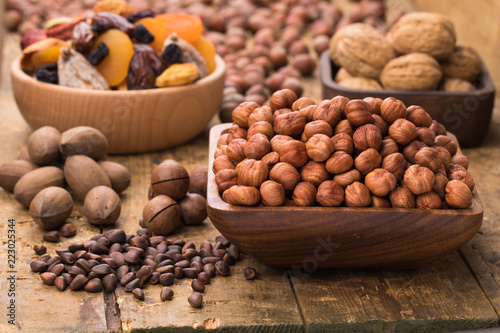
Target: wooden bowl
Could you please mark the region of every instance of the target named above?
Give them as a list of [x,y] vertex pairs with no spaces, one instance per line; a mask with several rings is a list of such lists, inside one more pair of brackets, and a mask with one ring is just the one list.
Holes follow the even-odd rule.
[[212,167],[218,139],[232,124],[222,124],[213,127],[210,132],[208,188],[207,198],[208,214],[215,227],[230,241],[243,251],[269,265],[279,267],[294,267],[305,270],[319,268],[371,268],[414,269],[425,265],[455,250],[472,238],[482,225],[483,207],[476,191],[474,191],[472,207],[465,209],[432,210],[420,209],[325,207],[243,207],[231,205],[223,201],[219,193]]
[[129,91],[92,91],[69,88],[41,82],[23,72],[19,66],[20,58],[16,59],[11,67],[12,85],[15,99],[20,110],[27,123],[34,129],[47,125],[53,126],[61,131],[77,126],[84,125],[100,129],[109,141],[109,153],[115,154],[144,152],[158,150],[178,145],[187,142],[201,133],[214,114],[218,111],[224,85],[225,62],[217,55],[215,71],[208,76],[189,85],[154,89]]
[[354,89],[340,86],[333,80],[339,68],[331,61],[329,51],[324,51],[320,58],[322,93],[324,99],[330,99],[338,95],[346,96],[351,99],[362,99],[368,96],[376,97],[384,99],[391,96],[403,101],[406,106],[415,105],[421,106],[436,120],[442,123],[447,129],[455,134],[462,147],[466,148],[480,145],[490,124],[495,98],[495,89],[491,78],[483,62],[483,71],[474,84],[477,90],[470,92],[418,91],[388,90],[366,90]]

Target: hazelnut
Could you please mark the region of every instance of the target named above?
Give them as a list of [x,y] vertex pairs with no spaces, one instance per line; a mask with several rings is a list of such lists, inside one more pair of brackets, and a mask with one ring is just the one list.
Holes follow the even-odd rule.
[[343,133],[338,133],[333,136],[332,139],[336,151],[343,151],[347,153],[348,154],[352,154],[354,150],[354,143],[353,138],[349,134]]
[[238,170],[238,185],[243,185],[256,187],[258,188],[268,177],[269,171],[266,164],[261,161],[258,161],[254,159],[249,159],[243,162],[242,162]]
[[71,190],[83,201],[90,190],[96,186],[103,185],[111,187],[111,183],[109,178],[99,164],[91,158],[85,155],[72,155],[67,157],[64,166],[64,177]]
[[293,202],[298,206],[314,206],[316,201],[316,191],[317,193],[316,187],[312,184],[308,182],[301,182],[296,185],[293,191],[292,198]]
[[258,133],[260,133],[266,136],[268,140],[268,141],[273,137],[274,133],[273,127],[270,122],[264,121],[259,121],[254,123],[250,126],[250,127],[247,132],[247,140],[250,140],[251,137]]
[[402,145],[406,145],[417,138],[417,129],[414,124],[409,121],[405,119],[397,119],[390,125],[388,133],[390,137],[395,140],[398,144]]
[[432,189],[432,191],[436,193],[442,199],[444,199],[445,192],[445,188],[449,180],[445,174],[439,172],[435,174],[435,183]]
[[265,155],[270,152],[271,148],[269,141],[267,136],[263,134],[257,133],[250,138],[244,145],[244,153],[247,158],[260,160]]
[[371,202],[370,207],[381,208],[390,208],[392,207],[390,201],[385,197],[381,197],[373,195],[371,197]]
[[285,198],[285,191],[282,185],[272,180],[268,180],[261,184],[260,188],[261,202],[266,206],[280,206],[284,204]]
[[304,130],[301,136],[301,141],[306,142],[314,135],[317,134],[323,134],[329,136],[327,137],[331,137],[333,133],[332,127],[325,121],[323,120],[316,120],[307,123],[304,128]]
[[344,120],[340,120],[336,126],[334,128],[334,135],[340,134],[343,133],[348,135],[352,137],[354,133],[354,128],[351,124],[347,119],[342,119]]
[[428,168],[423,166],[417,165],[411,165],[405,172],[404,179],[404,183],[413,194],[417,195],[431,191],[435,183],[435,176],[433,172]]
[[203,166],[199,166],[192,170],[189,175],[190,181],[189,192],[199,194],[205,197],[207,196],[208,171],[208,166],[204,165]]
[[281,46],[275,46],[270,49],[269,54],[269,58],[275,68],[285,67],[288,63],[288,59],[287,52],[285,48]]
[[400,187],[398,186],[391,192],[389,196],[391,204],[393,208],[415,208],[416,206],[416,201],[415,196],[408,188],[404,187]]
[[334,176],[333,181],[334,181],[340,185],[345,188],[347,186],[357,181],[361,181],[361,175],[359,171],[355,169],[352,169],[344,173],[340,174]]
[[181,211],[181,221],[186,225],[200,225],[207,218],[206,199],[202,195],[195,193],[188,193],[179,203]]
[[316,53],[316,54],[320,55],[321,54],[329,48],[329,44],[330,38],[326,35],[318,35],[313,38],[313,47]]
[[422,107],[413,105],[407,108],[407,110],[406,119],[410,121],[417,127],[430,127],[432,124],[432,118]]
[[152,232],[157,235],[164,236],[170,234],[177,228],[180,223],[181,217],[181,213],[179,205],[170,197],[162,194],[155,197],[146,204],[143,210],[143,218],[145,226]]
[[345,187],[345,202],[346,206],[351,207],[368,207],[371,203],[371,195],[369,190],[367,186],[357,181]]
[[263,157],[262,157],[261,161],[267,165],[269,170],[277,163],[279,162],[279,153],[277,152],[270,152]]
[[275,135],[270,141],[272,151],[277,152],[278,152],[281,145],[288,141],[294,140],[293,138],[287,135]]
[[244,151],[244,148],[247,142],[247,140],[243,139],[233,139],[228,145],[226,150],[229,160],[234,163],[238,163],[242,161],[242,160],[246,158]]
[[308,123],[313,121],[313,115],[317,105],[311,105],[309,106],[308,106],[299,110],[298,112],[303,115]]
[[398,180],[403,178],[405,172],[407,168],[407,162],[403,155],[399,152],[395,152],[384,157],[382,163],[382,168],[393,174]]
[[448,182],[445,188],[445,200],[448,205],[454,208],[467,208],[471,206],[472,202],[472,193],[469,187],[464,183],[458,180],[452,180]]
[[438,194],[432,191],[429,192],[421,194],[416,197],[416,208],[431,209],[441,209],[442,207],[442,201]]
[[283,186],[285,190],[293,190],[295,186],[299,183],[300,179],[300,175],[296,168],[292,165],[288,163],[284,162],[279,162],[270,170],[269,174],[269,178],[279,183]]
[[68,191],[60,187],[51,186],[40,191],[32,200],[29,207],[29,212],[34,221],[42,228],[45,230],[53,230],[58,228],[63,225],[70,216],[73,209],[73,201],[71,196]]
[[305,164],[308,159],[308,155],[306,149],[306,145],[302,141],[296,140],[292,140],[286,142],[281,145],[278,151],[280,157],[280,161],[288,163],[292,165],[297,168],[299,168]]
[[163,194],[168,196],[175,200],[179,200],[185,196],[189,188],[190,184],[189,174],[182,164],[174,160],[167,159],[158,165],[153,171],[151,178],[151,182],[154,192],[158,194]]
[[294,102],[291,107],[293,111],[298,111],[312,105],[316,105],[316,103],[311,99],[307,97],[301,97]]
[[391,124],[398,119],[406,117],[407,111],[406,107],[403,102],[393,97],[389,97],[384,100],[380,106],[381,115],[384,120],[389,124]]
[[328,180],[320,184],[317,191],[316,196],[316,201],[320,206],[329,207],[338,207],[343,203],[345,194],[343,187],[334,181]]
[[372,124],[366,124],[357,128],[353,135],[354,144],[357,150],[363,151],[369,148],[373,148],[377,151],[380,147],[382,142],[382,135],[378,127]]
[[303,54],[299,54],[295,55],[292,61],[292,66],[298,70],[303,76],[309,76],[313,73],[316,68],[316,62],[314,58],[308,53],[301,53]]
[[118,193],[120,193],[127,189],[130,184],[131,180],[131,176],[129,171],[126,167],[121,164],[115,162],[109,161],[100,161],[98,164],[104,171],[108,177],[111,183],[111,187]]
[[343,173],[348,171],[353,167],[354,161],[351,155],[343,151],[335,151],[326,162],[326,170],[330,173],[335,175]]
[[248,124],[250,127],[254,124],[258,122],[264,121],[269,123],[271,126],[273,123],[273,115],[270,107],[268,106],[262,106],[253,110],[251,114],[249,115],[248,120]]
[[35,164],[42,166],[49,165],[62,157],[59,149],[59,145],[61,141],[61,133],[56,128],[49,126],[45,126],[36,130],[28,137],[27,146],[30,158]]
[[232,119],[234,123],[243,128],[247,128],[249,127],[248,120],[251,113],[259,106],[257,103],[253,102],[242,102],[233,110],[232,115]]
[[437,150],[439,154],[441,162],[444,167],[445,170],[449,170],[450,168],[451,160],[452,158],[450,153],[445,147],[439,146],[433,146],[433,148]]
[[464,167],[467,171],[469,164],[469,162],[467,157],[461,153],[457,153],[451,158],[450,163],[453,164],[460,165]]
[[300,137],[303,131],[306,124],[306,120],[305,116],[297,111],[293,111],[288,113],[279,115],[275,117],[274,122],[274,130],[276,134],[287,135],[294,137]]
[[86,155],[95,160],[100,160],[106,156],[108,148],[108,140],[100,131],[94,128],[86,126],[78,126],[67,130],[61,134],[60,143],[60,150],[63,156],[76,155]]
[[297,96],[294,91],[293,91],[289,89],[284,89],[274,92],[271,96],[269,102],[271,107],[273,111],[284,108],[290,108],[297,99]]
[[417,140],[415,140],[411,142],[403,149],[403,154],[406,160],[411,163],[414,164],[416,163],[414,157],[417,152],[422,148],[427,147],[425,144]]
[[431,125],[430,127],[434,132],[436,136],[441,135],[447,135],[447,131],[445,127],[440,123],[434,120],[433,120]]
[[105,186],[98,186],[91,189],[87,194],[85,198],[83,208],[84,214],[88,221],[90,223],[94,225],[105,225],[112,224],[117,221],[121,213],[121,202],[117,193],[109,187]]
[[215,175],[215,181],[220,192],[224,192],[227,189],[233,186],[238,184],[238,173],[233,169],[225,169],[218,171]]
[[214,159],[212,171],[216,174],[220,171],[226,169],[235,169],[235,167],[234,163],[230,161],[227,155],[221,155]]
[[228,135],[227,139],[228,145],[232,140],[237,139],[246,139],[247,137],[247,129],[246,129],[235,124],[233,124],[233,125],[228,131]]
[[368,149],[362,152],[355,158],[354,163],[355,168],[363,175],[367,174],[380,166],[382,162],[382,158],[376,150],[372,148],[368,148]]
[[218,148],[217,148],[214,154],[214,159],[222,155],[227,155],[227,145],[222,145]]
[[237,185],[230,188],[224,191],[222,196],[224,201],[230,204],[244,206],[253,206],[259,203],[260,199],[260,193],[258,189],[254,187],[248,186],[241,186]]
[[352,125],[356,127],[359,127],[365,124],[372,124],[374,121],[372,116],[370,112],[371,108],[370,104],[369,104],[363,100],[359,99],[355,99],[348,102],[345,107],[344,111],[347,118]]
[[440,167],[442,163],[440,156],[437,150],[431,147],[423,147],[415,154],[414,159],[416,163],[422,166],[429,168],[432,172],[437,172]]
[[367,97],[363,99],[366,102],[371,106],[370,112],[373,114],[380,115],[381,113],[381,112],[380,108],[383,101],[382,99],[373,97]]
[[459,180],[463,182],[469,187],[471,191],[475,188],[475,183],[473,179],[469,173],[464,169],[462,170],[458,169],[451,172],[450,171],[449,178],[451,180]]
[[435,139],[435,146],[441,146],[447,149],[452,157],[457,153],[457,145],[452,139],[447,136],[443,135],[437,135]]
[[339,106],[335,101],[331,100],[324,100],[318,104],[313,113],[313,120],[323,120],[327,122],[332,128],[338,123],[341,117],[341,110]]
[[278,72],[274,72],[276,73],[271,74],[265,81],[266,86],[272,91],[275,92],[279,90],[283,82],[286,78],[285,74]]
[[435,139],[435,134],[433,130],[428,127],[417,127],[417,140],[418,140],[429,146],[430,146],[434,145]]
[[381,146],[379,149],[380,154],[383,158],[389,155],[394,153],[399,152],[399,148],[397,144],[394,140],[389,137],[384,137],[382,141]]
[[379,168],[372,171],[366,175],[365,180],[365,184],[371,192],[375,195],[380,196],[384,196],[388,194],[396,187],[397,183],[396,177],[393,174],[386,170],[381,168]]
[[328,159],[334,150],[334,144],[330,137],[324,134],[314,134],[306,143],[306,148],[307,156],[313,160],[317,162],[322,162]]
[[21,177],[27,173],[36,169],[37,169],[37,165],[29,161],[21,159],[16,159],[18,160],[13,160],[4,164],[0,168],[0,187],[7,191],[12,192],[16,184]]
[[320,184],[328,179],[330,175],[326,169],[325,164],[323,163],[312,161],[308,161],[300,170],[300,177],[301,181],[309,182],[315,186],[319,186]]
[[374,122],[373,124],[380,130],[382,136],[386,136],[388,132],[389,127],[387,123],[385,122],[381,116],[374,114],[372,115]]
[[274,119],[278,116],[284,114],[290,113],[293,112],[290,108],[284,108],[276,110],[275,110],[273,114],[274,117],[273,122],[274,124]]
[[293,91],[297,97],[301,97],[303,93],[304,87],[303,89],[302,83],[299,78],[293,77],[287,77],[281,84],[280,89],[288,89]]

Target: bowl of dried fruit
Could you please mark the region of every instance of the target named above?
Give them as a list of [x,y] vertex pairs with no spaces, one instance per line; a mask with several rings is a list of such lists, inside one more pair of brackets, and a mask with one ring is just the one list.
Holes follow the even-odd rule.
[[109,139],[109,153],[135,153],[162,149],[185,143],[200,134],[217,111],[222,97],[225,69],[224,61],[216,55],[213,45],[201,35],[202,29],[201,20],[195,16],[184,14],[169,14],[155,15],[151,10],[132,12],[125,16],[105,11],[96,12],[90,18],[82,15],[66,21],[56,20],[54,26],[25,35],[22,39],[23,54],[11,66],[12,85],[15,99],[24,118],[33,129],[48,125],[63,131],[76,126],[86,125],[99,129]]
[[298,98],[289,90],[281,90],[272,95],[269,107],[250,102],[240,104],[233,112],[233,122],[211,128],[207,201],[208,215],[216,228],[241,250],[270,265],[279,267],[328,268],[374,268],[411,269],[423,266],[455,250],[472,238],[482,225],[483,208],[468,170],[468,160],[462,153],[454,136],[448,132],[421,107],[404,105],[401,101],[391,97],[384,100],[370,97],[362,100],[339,96],[317,103],[306,97]]

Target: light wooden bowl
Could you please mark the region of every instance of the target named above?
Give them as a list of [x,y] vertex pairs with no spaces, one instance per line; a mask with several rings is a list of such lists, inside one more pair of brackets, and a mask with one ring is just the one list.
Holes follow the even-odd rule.
[[90,91],[64,87],[38,81],[22,71],[19,64],[20,58],[16,59],[11,67],[12,85],[15,99],[24,118],[33,129],[48,125],[63,131],[76,126],[85,125],[100,129],[109,141],[109,154],[135,153],[158,150],[178,145],[187,142],[201,133],[215,113],[218,111],[224,85],[225,62],[217,55],[215,71],[208,76],[191,84],[184,86],[132,91]]
[[483,207],[475,190],[473,194],[473,205],[467,209],[426,210],[420,209],[325,207],[243,207],[231,205],[224,202],[219,194],[212,167],[218,139],[232,124],[223,124],[212,127],[210,135],[209,169],[207,201],[209,217],[214,225],[230,242],[235,244],[239,249],[272,266],[281,267],[293,267],[306,270],[320,268],[370,268],[413,269],[426,265],[455,250],[472,238],[482,225]]

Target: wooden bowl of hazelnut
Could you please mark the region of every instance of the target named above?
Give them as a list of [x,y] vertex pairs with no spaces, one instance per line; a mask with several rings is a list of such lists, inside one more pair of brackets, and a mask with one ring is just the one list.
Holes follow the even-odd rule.
[[290,90],[280,90],[271,95],[270,106],[261,106],[252,102],[244,102],[233,110],[233,123],[217,125],[211,128],[207,202],[209,217],[216,228],[241,250],[270,265],[278,267],[298,267],[305,270],[320,268],[374,268],[411,269],[423,266],[455,250],[472,238],[482,225],[483,208],[468,170],[468,160],[461,152],[455,137],[449,133],[422,108],[417,106],[406,107],[401,101],[391,97],[384,100],[369,97],[362,100],[339,96],[317,103],[306,97],[298,99]]
[[194,138],[202,132],[214,114],[218,111],[224,85],[225,62],[217,55],[215,70],[206,77],[189,85],[154,89],[127,91],[101,91],[70,88],[41,82],[23,72],[20,66],[20,59],[15,60],[11,67],[12,86],[15,99],[23,117],[33,129],[48,125],[63,131],[73,127],[85,125],[99,129],[109,140],[109,154],[135,153],[158,150],[182,144]]

